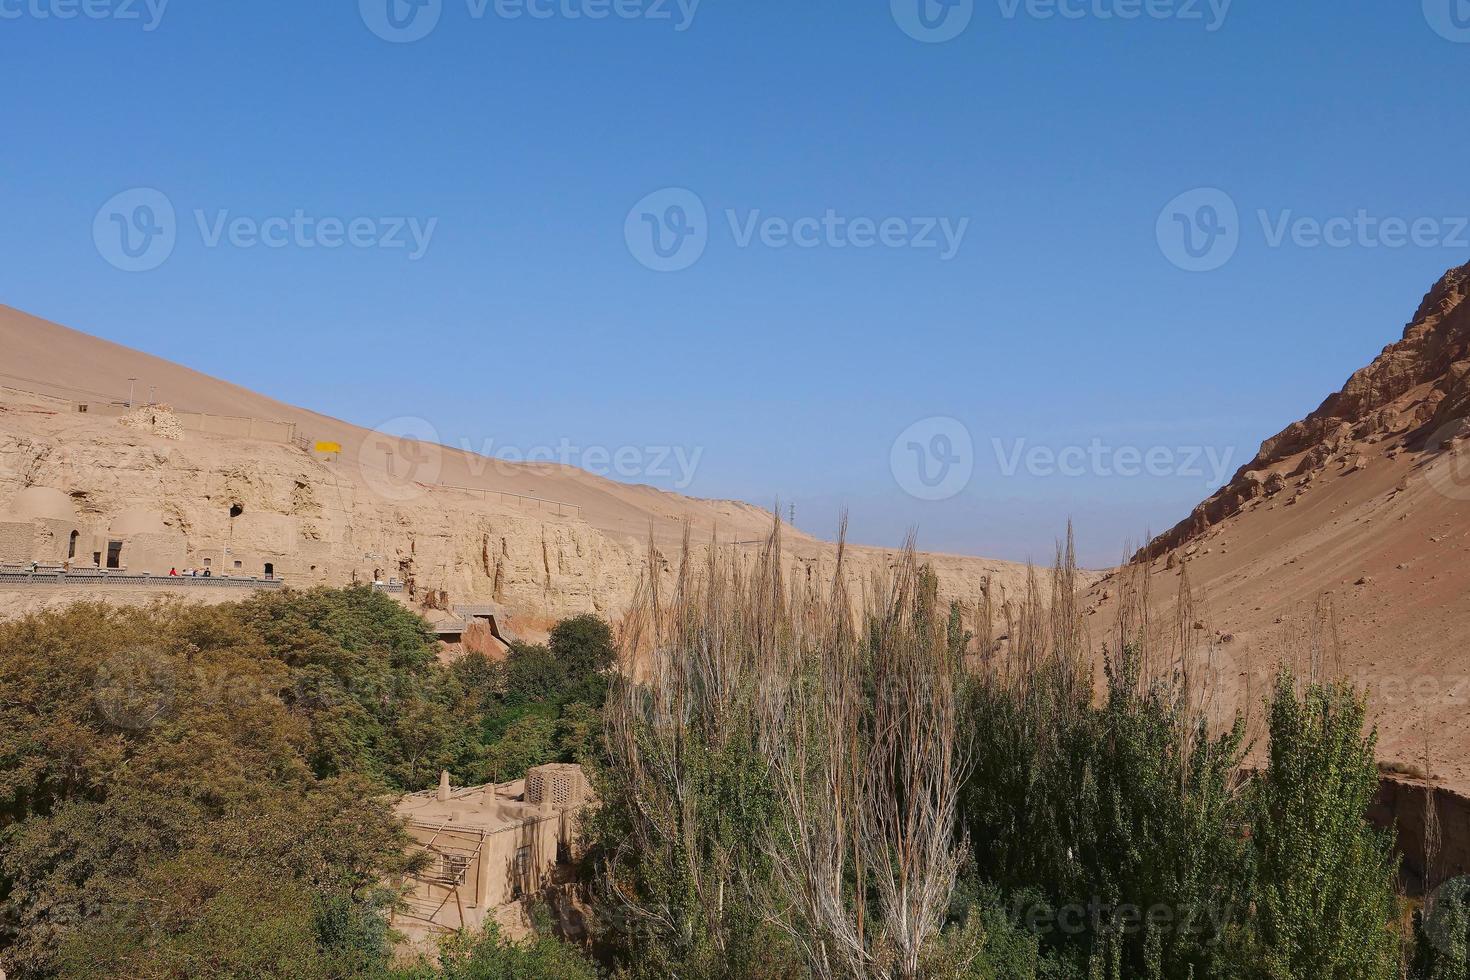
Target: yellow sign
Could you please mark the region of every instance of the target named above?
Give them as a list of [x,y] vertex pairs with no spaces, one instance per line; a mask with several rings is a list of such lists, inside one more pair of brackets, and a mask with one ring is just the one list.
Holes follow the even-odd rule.
[[342,447],[339,443],[333,442],[316,442],[315,447],[316,451],[322,453],[329,453],[340,454],[342,451]]

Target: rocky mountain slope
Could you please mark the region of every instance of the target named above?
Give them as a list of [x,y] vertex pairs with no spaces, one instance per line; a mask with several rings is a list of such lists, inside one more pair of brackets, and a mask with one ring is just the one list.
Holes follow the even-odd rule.
[[[1256,458],[1184,521],[1139,552],[1133,564],[1150,572],[1155,601],[1173,600],[1184,565],[1202,602],[1199,623],[1218,642],[1222,688],[1233,703],[1257,704],[1277,664],[1285,658],[1308,670],[1314,652],[1324,670],[1341,672],[1370,690],[1380,726],[1380,755],[1405,767],[1426,770],[1462,790],[1470,785],[1470,466],[1470,265],[1447,273],[1426,296],[1402,336],[1311,414],[1264,442]],[[1100,636],[1118,603],[1116,581],[1099,586],[1093,596]]]

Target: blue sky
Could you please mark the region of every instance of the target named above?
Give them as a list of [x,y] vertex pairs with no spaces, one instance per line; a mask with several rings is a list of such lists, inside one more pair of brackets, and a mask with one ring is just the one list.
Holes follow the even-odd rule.
[[[0,201],[0,301],[370,427],[404,415],[425,419],[445,442],[521,452],[539,447],[678,448],[699,460],[687,493],[794,503],[801,528],[830,534],[844,505],[860,541],[892,545],[912,526],[928,548],[1043,560],[1070,515],[1090,564],[1109,563],[1146,532],[1171,526],[1280,427],[1308,411],[1397,336],[1422,295],[1445,268],[1470,260],[1463,95],[1470,80],[1470,1],[1344,0],[1332,5],[1209,0],[961,0],[953,10],[922,0],[793,3],[770,0],[433,0],[421,11],[387,0],[226,4],[171,0],[0,0]],[[158,194],[174,212],[165,259],[131,272],[118,236],[159,229]],[[678,271],[656,271],[643,232],[695,229]],[[669,488],[686,481],[652,463],[633,476]]]

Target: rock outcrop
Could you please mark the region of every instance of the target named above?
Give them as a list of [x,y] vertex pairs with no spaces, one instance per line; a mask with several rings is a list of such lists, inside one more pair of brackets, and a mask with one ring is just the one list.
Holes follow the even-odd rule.
[[1470,264],[1447,272],[1423,300],[1400,341],[1386,347],[1372,363],[1353,374],[1341,390],[1328,397],[1317,410],[1264,442],[1255,458],[1243,467],[1228,484],[1198,506],[1189,517],[1139,551],[1134,560],[1155,557],[1191,542],[1256,499],[1284,491],[1288,478],[1310,479],[1335,461],[1355,469],[1367,468],[1372,453],[1365,447],[1386,445],[1389,440],[1401,440],[1408,449],[1435,451],[1470,433],[1470,291]]

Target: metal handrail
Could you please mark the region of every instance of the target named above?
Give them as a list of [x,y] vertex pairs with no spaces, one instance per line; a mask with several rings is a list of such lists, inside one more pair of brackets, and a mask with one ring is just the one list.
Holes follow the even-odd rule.
[[47,586],[65,586],[69,584],[98,585],[175,586],[216,588],[283,589],[287,584],[279,579],[263,579],[252,577],[155,575],[150,573],[131,573],[92,569],[66,571],[62,569],[42,568],[32,572],[28,567],[0,566],[0,584]]

